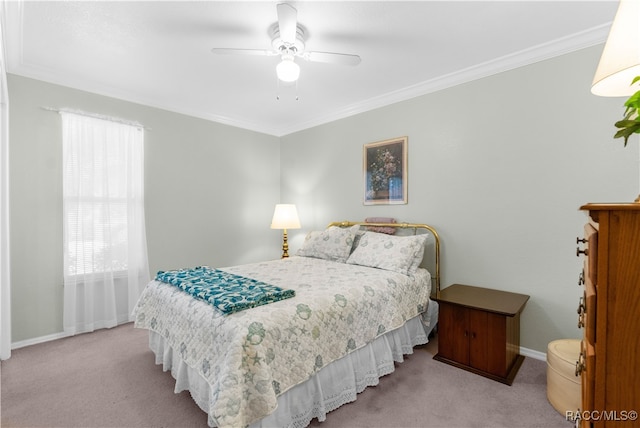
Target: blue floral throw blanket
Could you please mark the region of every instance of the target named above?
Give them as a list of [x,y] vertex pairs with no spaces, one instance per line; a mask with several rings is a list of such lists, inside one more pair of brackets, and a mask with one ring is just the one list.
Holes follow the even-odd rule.
[[295,291],[278,287],[253,279],[237,275],[220,270],[206,267],[198,267],[191,269],[184,269],[169,271],[159,271],[155,279],[175,286],[190,294],[195,298],[207,302],[223,313],[228,314],[294,297]]

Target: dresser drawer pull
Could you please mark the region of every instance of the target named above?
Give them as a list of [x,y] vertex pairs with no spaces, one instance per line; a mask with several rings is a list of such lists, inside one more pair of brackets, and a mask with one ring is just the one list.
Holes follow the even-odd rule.
[[[576,250],[576,255],[579,256],[582,254],[587,255],[587,249],[582,250],[581,251],[579,247]],[[576,239],[576,243],[579,244],[583,243],[587,243],[587,239],[582,239],[578,237]]]
[[579,305],[577,310],[578,316],[579,314],[578,321],[578,328],[582,328],[585,326],[584,317],[586,313],[585,297],[584,296],[579,298]]
[[584,285],[585,281],[585,275],[584,268],[579,275],[578,287]]
[[585,357],[583,351],[581,351],[579,355],[579,357],[577,361],[576,360],[575,375],[576,377],[580,376],[585,369],[586,369],[585,364]]

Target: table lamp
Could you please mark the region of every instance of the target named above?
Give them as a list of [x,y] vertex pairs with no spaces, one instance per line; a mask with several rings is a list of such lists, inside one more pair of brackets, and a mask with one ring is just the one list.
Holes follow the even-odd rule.
[[275,207],[273,218],[272,217],[271,229],[283,229],[283,251],[282,258],[286,258],[289,257],[288,250],[287,233],[287,229],[298,229],[301,227],[296,208],[294,204],[277,204]]

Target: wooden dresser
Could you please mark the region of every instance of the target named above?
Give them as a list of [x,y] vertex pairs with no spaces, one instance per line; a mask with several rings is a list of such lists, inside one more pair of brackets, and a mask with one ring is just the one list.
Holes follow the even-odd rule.
[[583,427],[639,427],[638,413],[640,409],[640,203],[623,204],[588,204],[579,208],[588,212],[588,221],[584,228],[584,237],[578,239],[577,256],[584,256],[584,267],[579,279],[579,285],[585,289],[578,306],[578,324],[583,330],[580,355],[576,365],[576,374],[581,375],[582,407],[578,415],[579,425]]

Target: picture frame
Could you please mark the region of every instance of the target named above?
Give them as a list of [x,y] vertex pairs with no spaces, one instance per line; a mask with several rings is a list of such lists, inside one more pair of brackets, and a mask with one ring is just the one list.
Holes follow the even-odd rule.
[[395,204],[407,204],[408,200],[407,190],[408,186],[407,177],[407,147],[408,137],[405,136],[382,141],[364,144],[363,151],[364,205]]

